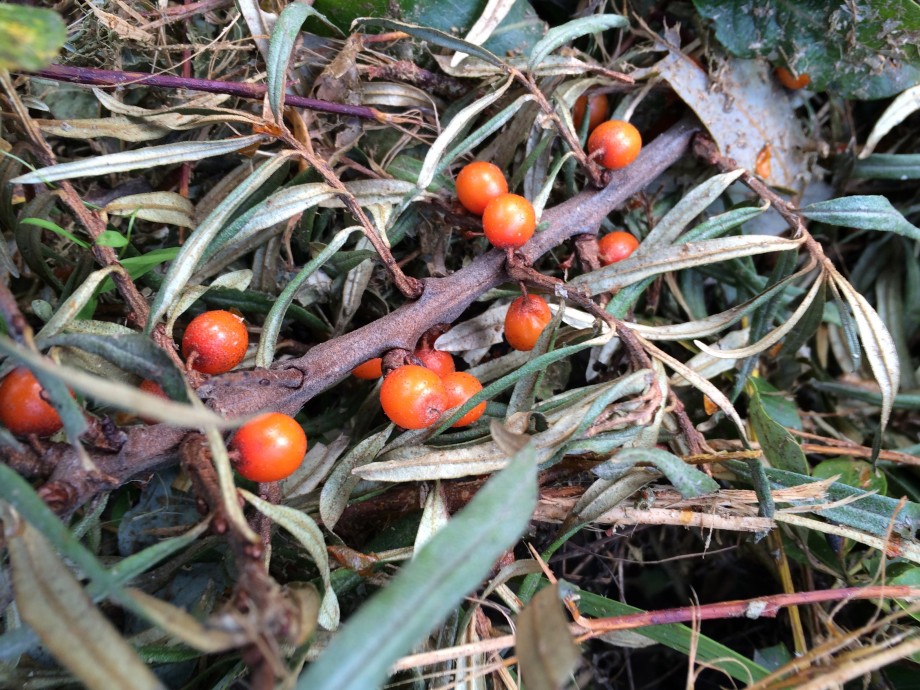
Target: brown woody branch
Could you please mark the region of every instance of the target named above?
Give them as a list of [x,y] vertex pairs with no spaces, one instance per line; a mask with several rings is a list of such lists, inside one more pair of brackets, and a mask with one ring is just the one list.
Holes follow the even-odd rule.
[[[425,279],[422,296],[366,326],[316,346],[300,358],[279,362],[269,370],[239,371],[210,378],[197,391],[216,412],[229,416],[244,415],[268,409],[295,415],[311,398],[337,384],[356,366],[393,348],[413,351],[419,338],[435,324],[454,322],[481,294],[509,280],[503,250],[490,250],[450,277]],[[589,189],[544,212],[541,221],[545,228],[520,250],[524,259],[531,263],[559,244],[576,235],[596,233],[603,218],[650,183],[684,155],[698,126],[693,120],[683,120],[648,145],[629,168],[613,172],[605,189]],[[89,452],[99,468],[112,481],[104,486],[86,476],[74,451],[64,449],[44,492],[68,498],[53,505],[59,513],[70,512],[100,491],[114,488],[137,475],[175,462],[176,449],[188,431],[164,425],[133,427],[127,431],[127,441],[118,453]]]

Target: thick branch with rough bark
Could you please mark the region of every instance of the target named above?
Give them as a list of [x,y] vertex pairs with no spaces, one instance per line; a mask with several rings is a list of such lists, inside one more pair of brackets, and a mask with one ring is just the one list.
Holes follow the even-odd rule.
[[[354,367],[393,348],[413,349],[419,338],[435,324],[453,322],[483,293],[509,280],[503,250],[492,249],[449,277],[425,279],[422,296],[368,325],[318,345],[300,358],[279,362],[270,370],[240,371],[212,377],[197,390],[215,411],[228,416],[246,415],[269,409],[295,415],[310,399],[344,379]],[[630,167],[612,173],[609,184],[602,190],[590,189],[546,211],[540,220],[544,228],[519,252],[528,264],[575,235],[596,233],[602,220],[631,196],[640,191],[683,156],[699,126],[693,121],[685,119],[650,143]],[[134,476],[176,461],[176,449],[187,432],[164,425],[134,427],[126,430],[128,439],[119,453],[90,453],[106,480],[86,476],[74,451],[60,449],[56,468],[42,492],[55,511],[69,512],[102,490],[115,488]]]

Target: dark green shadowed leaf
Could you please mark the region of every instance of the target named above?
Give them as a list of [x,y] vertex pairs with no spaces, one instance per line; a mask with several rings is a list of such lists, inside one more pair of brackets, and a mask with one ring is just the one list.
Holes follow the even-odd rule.
[[800,209],[800,213],[808,219],[832,225],[891,232],[905,236],[915,240],[920,240],[920,229],[908,222],[901,213],[897,211],[884,196],[851,196],[815,203]]
[[755,389],[750,396],[749,409],[749,418],[764,454],[774,467],[802,474],[808,474],[808,465],[801,447],[792,435],[768,414],[762,402],[760,393]]
[[487,482],[470,503],[432,538],[383,590],[377,593],[346,622],[342,630],[299,680],[297,689],[358,690],[377,688],[385,681],[389,667],[416,644],[452,610],[487,575],[495,560],[515,542],[527,525],[536,502],[536,467],[533,448],[527,446],[513,457],[510,465]]

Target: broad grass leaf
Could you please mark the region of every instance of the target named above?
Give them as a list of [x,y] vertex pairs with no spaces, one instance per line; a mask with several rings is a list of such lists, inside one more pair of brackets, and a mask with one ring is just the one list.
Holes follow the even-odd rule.
[[319,613],[319,622],[326,630],[334,630],[339,626],[340,612],[338,599],[332,586],[328,556],[322,531],[312,518],[304,512],[288,506],[270,503],[241,488],[240,492],[246,500],[258,510],[295,537],[307,551],[319,570],[323,584],[324,592]]
[[54,10],[15,4],[1,4],[0,9],[0,70],[16,71],[21,70],[38,70],[53,62],[67,39],[67,28],[61,16]]
[[567,617],[564,613],[558,585],[551,585],[540,590],[520,613],[515,628],[515,650],[523,680],[529,690],[557,690],[565,686],[578,666],[581,656],[569,630]]
[[232,153],[264,141],[265,135],[258,134],[219,141],[195,141],[140,148],[135,150],[87,158],[71,162],[46,167],[17,177],[11,181],[15,184],[37,184],[97,175],[110,175],[115,173],[185,162],[195,161]]
[[327,690],[372,690],[383,683],[392,664],[421,640],[434,627],[439,624],[488,573],[496,559],[519,538],[529,521],[537,500],[536,465],[532,449],[528,446],[513,457],[508,467],[488,481],[464,509],[457,513],[384,588],[374,595],[350,618],[324,651],[299,679],[297,689],[320,688]]
[[605,30],[617,28],[627,28],[629,24],[628,18],[610,13],[583,17],[573,20],[551,29],[546,34],[533,48],[530,55],[528,66],[532,69],[542,63],[544,59],[557,49],[586,34],[601,32]]
[[920,229],[908,222],[900,212],[895,209],[887,198],[882,196],[849,196],[811,204],[800,209],[799,213],[810,220],[837,226],[892,232],[916,240],[920,240]]
[[749,416],[754,432],[759,440],[762,451],[773,467],[806,475],[809,473],[809,467],[802,448],[789,431],[771,418],[764,407],[761,401],[760,393],[755,389],[750,396],[749,409]]
[[57,660],[92,690],[108,690],[114,687],[129,687],[141,690],[162,690],[164,686],[145,665],[121,635],[93,604],[80,585],[39,530],[6,508],[3,519],[7,529],[6,549],[9,555],[17,607],[23,619],[39,636],[44,644]]
[[268,54],[266,62],[268,102],[276,121],[280,123],[286,85],[288,64],[303,23],[310,17],[314,17],[336,31],[336,27],[310,5],[305,2],[295,1],[285,6],[279,15],[272,29],[268,47]]

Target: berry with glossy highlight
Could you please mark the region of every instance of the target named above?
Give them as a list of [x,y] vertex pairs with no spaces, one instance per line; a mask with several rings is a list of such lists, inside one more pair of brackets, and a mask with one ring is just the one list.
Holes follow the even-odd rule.
[[447,393],[440,377],[432,371],[424,367],[410,364],[396,368],[385,377],[381,387],[380,400],[384,412],[392,422],[406,429],[420,429],[429,427],[439,419],[448,406]]
[[58,431],[62,426],[62,421],[57,412],[42,396],[44,390],[31,371],[25,368],[15,368],[0,383],[0,422],[12,433],[18,435],[35,434],[41,436],[48,436]]
[[241,426],[236,433],[230,446],[238,453],[235,459],[235,468],[244,478],[261,483],[278,481],[292,475],[299,467],[307,451],[307,438],[300,424],[290,416],[280,413],[275,412],[262,415]]
[[616,170],[626,167],[636,159],[642,147],[642,140],[639,131],[630,123],[619,120],[609,120],[599,125],[591,134],[588,140],[587,146],[589,154],[593,156],[597,151],[601,151],[600,155],[596,157],[597,162],[607,169]]
[[414,356],[420,361],[424,367],[433,371],[441,378],[451,373],[455,372],[455,363],[452,355],[447,352],[430,348],[420,348],[414,352]]
[[352,370],[352,374],[357,378],[365,380],[374,380],[382,377],[382,358],[378,357],[367,361]]
[[[448,408],[453,408],[463,404],[482,390],[482,385],[476,377],[466,372],[452,372],[442,378],[447,394]],[[485,411],[486,403],[482,402],[468,412],[452,425],[452,428],[468,426],[478,420]]]
[[622,231],[617,231],[607,234],[600,238],[598,242],[598,255],[600,260],[603,265],[607,265],[621,261],[629,257],[638,248],[639,244],[638,240],[630,233]]
[[485,161],[474,161],[463,167],[457,176],[456,183],[457,196],[460,202],[468,211],[477,215],[482,215],[489,202],[500,195],[508,193],[508,187],[506,179],[500,168],[493,164]]
[[207,374],[220,374],[232,370],[244,359],[249,342],[248,334],[242,318],[228,311],[222,310],[215,310],[202,313],[193,319],[188,325],[182,339],[182,354],[187,359],[196,353],[192,366],[195,370]]
[[607,95],[603,94],[596,94],[589,97],[585,95],[580,96],[575,102],[573,110],[573,121],[575,125],[576,131],[580,131],[585,113],[587,109],[589,119],[588,124],[588,133],[590,133],[606,120],[609,107]]
[[483,229],[486,237],[493,246],[504,249],[516,249],[522,247],[533,236],[536,226],[536,214],[532,205],[526,198],[513,194],[504,194],[495,198],[486,206],[482,217]]
[[535,295],[528,295],[515,299],[510,306],[505,319],[504,330],[505,336],[510,345],[516,350],[527,351],[532,350],[546,326],[551,321],[552,315],[548,305],[544,299]]

